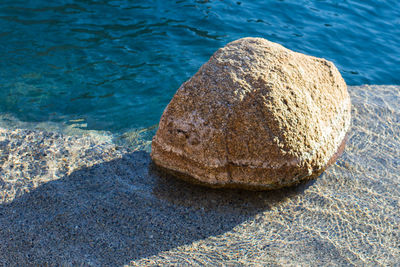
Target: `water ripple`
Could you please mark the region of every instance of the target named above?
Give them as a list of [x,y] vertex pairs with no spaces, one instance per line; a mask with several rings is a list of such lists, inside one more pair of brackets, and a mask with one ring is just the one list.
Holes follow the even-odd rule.
[[[194,74],[216,49],[235,39],[247,36],[259,36],[278,42],[291,49],[331,60],[336,64],[348,84],[400,84],[400,1],[370,1],[352,0],[339,2],[334,0],[318,1],[295,0],[277,1],[160,1],[156,2],[140,1],[60,1],[25,1],[5,0],[0,2],[0,49],[2,53],[0,64],[0,112],[7,112],[25,121],[60,120],[84,116],[89,118],[88,128],[108,130],[118,132],[137,127],[145,127],[157,123],[164,108],[180,84]],[[41,90],[42,96],[31,98],[21,91],[32,86]],[[25,74],[37,72],[40,77],[34,80],[28,79]],[[95,98],[79,97],[87,92]]]

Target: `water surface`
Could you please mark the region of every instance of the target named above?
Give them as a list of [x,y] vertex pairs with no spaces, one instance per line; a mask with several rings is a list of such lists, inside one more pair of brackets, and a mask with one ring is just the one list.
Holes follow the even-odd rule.
[[[344,155],[318,179],[298,187],[270,192],[221,191],[193,186],[153,172],[149,155],[150,141],[163,110],[181,83],[190,78],[215,50],[233,40],[248,36],[263,37],[294,50],[333,61],[349,85],[372,84],[400,84],[400,2],[395,0],[381,1],[363,0],[199,1],[169,1],[39,0],[33,1],[1,0],[0,6],[0,264],[75,265],[189,265],[218,265],[222,262],[233,265],[316,265],[395,266],[400,259],[400,86],[349,86],[352,103],[352,126]],[[133,150],[117,148],[114,143],[126,140],[133,146]],[[51,132],[16,130],[10,128],[36,128]]]
[[254,192],[231,190],[217,190],[191,185],[154,170],[148,152],[118,149],[102,135],[69,136],[41,131],[0,129],[0,265],[77,266],[121,266],[129,263],[134,266],[218,266],[223,265],[234,266],[398,266],[400,255],[400,111],[400,86],[366,86],[351,88],[353,118],[347,147],[342,157],[317,179],[295,187],[272,191]]
[[30,1],[4,0],[0,3],[0,114],[11,116],[26,122],[58,122],[66,125],[75,124],[84,129],[104,130],[119,133],[138,128],[147,127],[157,124],[163,110],[181,83],[193,75],[214,51],[228,42],[246,36],[263,37],[294,50],[333,61],[339,69],[348,84],[400,84],[400,2],[396,0],[387,1],[343,0],[309,1],[305,0],[257,1],[106,1],[61,0],[49,1],[42,0]]

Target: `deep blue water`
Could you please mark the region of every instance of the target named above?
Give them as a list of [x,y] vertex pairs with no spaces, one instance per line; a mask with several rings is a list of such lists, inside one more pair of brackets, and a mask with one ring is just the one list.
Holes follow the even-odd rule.
[[119,132],[134,128],[147,127],[158,123],[161,113],[180,84],[189,78],[211,55],[214,51],[228,42],[242,37],[251,36],[263,37],[279,43],[293,50],[328,59],[334,62],[349,85],[368,84],[400,84],[400,1],[396,0],[321,0],[317,1],[295,0],[268,1],[264,0],[240,1],[174,1],[162,0],[156,1],[36,0],[32,1],[0,0],[0,114],[10,114],[23,121],[53,121],[67,124],[79,119],[86,128]]

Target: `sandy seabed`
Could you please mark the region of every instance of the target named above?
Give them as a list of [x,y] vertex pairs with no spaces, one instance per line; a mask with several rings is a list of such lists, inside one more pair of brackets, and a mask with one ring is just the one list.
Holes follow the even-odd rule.
[[353,105],[353,119],[346,150],[342,157],[318,179],[295,187],[275,191],[255,192],[210,189],[192,185],[177,180],[156,170],[152,164],[147,149],[123,146],[102,135],[90,134],[76,135],[31,129],[0,128],[0,265],[11,266],[38,265],[63,266],[176,265],[285,265],[318,266],[325,265],[398,266],[400,255],[400,86],[362,86],[349,88]]

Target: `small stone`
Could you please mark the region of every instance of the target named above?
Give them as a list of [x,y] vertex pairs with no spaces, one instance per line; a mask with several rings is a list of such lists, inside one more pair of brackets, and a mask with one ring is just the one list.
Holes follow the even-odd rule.
[[322,59],[294,52],[280,45],[261,38],[244,38],[232,42],[217,51],[199,70],[195,75],[180,87],[162,115],[157,133],[153,138],[151,156],[155,164],[165,170],[181,178],[213,187],[234,187],[252,189],[272,189],[295,184],[302,180],[309,179],[319,176],[327,166],[333,163],[343,149],[351,117],[351,103],[345,82],[332,62]]

